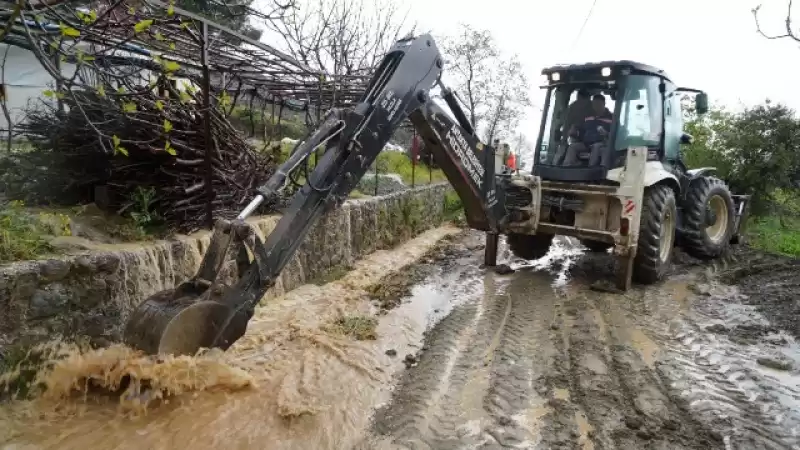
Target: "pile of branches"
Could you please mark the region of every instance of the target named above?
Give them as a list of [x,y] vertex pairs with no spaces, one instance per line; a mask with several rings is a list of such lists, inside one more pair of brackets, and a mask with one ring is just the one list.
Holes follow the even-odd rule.
[[[273,104],[300,103],[306,112],[313,101],[319,110],[325,98],[342,97],[335,91],[325,94],[326,77],[284,54],[180,9],[175,3],[146,0],[101,0],[94,2],[18,2],[13,9],[0,10],[0,41],[30,50],[55,82],[38,109],[27,111],[27,120],[17,126],[34,147],[0,159],[0,192],[30,201],[70,205],[100,201],[94,196],[98,186],[105,186],[102,204],[143,223],[167,225],[173,231],[190,232],[206,226],[209,201],[215,218],[234,217],[252,198],[254,188],[264,182],[276,168],[280,147],[256,151],[230,121],[236,102],[257,99]],[[282,206],[282,198],[263,204],[260,213],[272,212]],[[284,12],[294,4],[279,2],[277,9]],[[210,91],[206,97],[199,89],[201,85]],[[211,171],[207,166],[207,148],[210,153]],[[278,21],[283,13],[270,18]]]
[[[52,196],[47,200],[65,203],[94,201],[95,186],[106,186],[111,208],[122,214],[148,214],[174,231],[191,232],[205,226],[207,197],[206,135],[201,95],[195,93],[170,89],[168,97],[158,95],[151,88],[128,94],[121,89],[112,94],[96,90],[72,90],[70,95],[61,97],[66,113],[52,106],[29,112],[25,131],[35,148],[26,158],[36,158],[37,163],[19,165],[23,167],[37,166],[45,171],[30,180],[48,185]],[[273,173],[278,161],[278,148],[271,152],[257,152],[231,124],[221,107],[211,107],[210,138],[214,216],[230,218],[236,215],[253,197],[253,190]],[[262,212],[270,212],[281,206],[279,199],[263,206]],[[142,192],[153,192],[146,205],[138,204]]]

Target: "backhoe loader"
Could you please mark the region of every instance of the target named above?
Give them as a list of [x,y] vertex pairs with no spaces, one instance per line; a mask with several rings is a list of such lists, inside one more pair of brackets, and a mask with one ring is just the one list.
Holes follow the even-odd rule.
[[[380,63],[359,102],[353,108],[330,110],[318,128],[309,133],[234,221],[218,220],[211,241],[197,274],[173,289],[159,292],[139,305],[129,319],[123,336],[127,344],[149,353],[193,354],[202,347],[227,349],[243,335],[257,305],[321,215],[343,203],[403,121],[409,118],[461,200],[469,227],[486,233],[485,264],[496,267],[498,240],[503,234],[515,256],[533,260],[545,255],[555,234],[575,236],[592,250],[613,250],[621,263],[616,283],[622,289],[630,288],[632,276],[647,284],[663,279],[678,234],[688,252],[707,259],[719,256],[739,233],[748,197],[731,195],[723,182],[709,175],[711,168],[688,170],[681,164],[679,146],[692,138],[682,133],[678,90],[661,70],[626,61],[545,68],[547,94],[533,170],[529,173],[508,173],[497,168],[495,149],[481,142],[460,106],[456,96],[441,80],[444,63],[433,37],[425,34],[399,39]],[[554,160],[552,148],[570,144],[564,122],[571,93],[582,88],[593,94],[608,94],[615,100],[610,128],[595,150],[600,149],[600,165],[588,165],[586,151],[576,154],[573,165],[565,166]],[[264,200],[282,193],[316,148],[325,150],[273,231],[262,241],[245,221]],[[234,261],[239,280],[228,286],[220,280],[220,268]],[[708,107],[704,92],[697,92],[696,103],[700,114]],[[430,91],[439,86],[443,103],[431,99]]]

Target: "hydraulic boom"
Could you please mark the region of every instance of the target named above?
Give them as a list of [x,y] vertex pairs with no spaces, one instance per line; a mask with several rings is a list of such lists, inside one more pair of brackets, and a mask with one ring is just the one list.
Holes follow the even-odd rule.
[[[192,354],[201,348],[228,348],[244,334],[258,302],[273,285],[312,227],[323,213],[341,205],[356,186],[402,122],[408,117],[433,153],[434,158],[461,199],[469,226],[494,236],[487,247],[496,246],[496,237],[508,218],[503,192],[515,192],[496,188],[494,151],[480,142],[452,92],[440,83],[443,59],[432,37],[425,34],[397,41],[384,58],[357,105],[352,110],[331,110],[321,125],[301,142],[266,184],[258,189],[254,199],[234,221],[217,221],[210,245],[196,275],[173,289],[158,293],[143,302],[132,314],[125,331],[125,342],[148,353]],[[263,242],[244,220],[265,200],[281,193],[314,150],[323,146],[325,151],[275,228]],[[229,253],[233,248],[237,253],[235,268],[239,280],[227,286]],[[430,99],[430,90],[441,85],[443,99],[452,113]]]

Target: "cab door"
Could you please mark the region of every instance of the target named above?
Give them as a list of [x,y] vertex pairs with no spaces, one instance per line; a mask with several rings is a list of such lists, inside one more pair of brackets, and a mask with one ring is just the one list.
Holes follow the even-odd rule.
[[667,82],[664,101],[664,154],[665,164],[672,166],[676,165],[680,155],[680,142],[683,131],[683,119],[679,92],[676,91],[676,86],[671,83]]

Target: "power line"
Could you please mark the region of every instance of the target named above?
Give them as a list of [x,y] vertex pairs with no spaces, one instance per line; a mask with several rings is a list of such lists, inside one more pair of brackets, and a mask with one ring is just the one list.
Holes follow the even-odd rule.
[[578,34],[573,42],[572,46],[570,51],[574,50],[575,47],[580,39],[585,28],[590,18],[597,3],[597,0],[593,0],[592,4],[579,31]]

